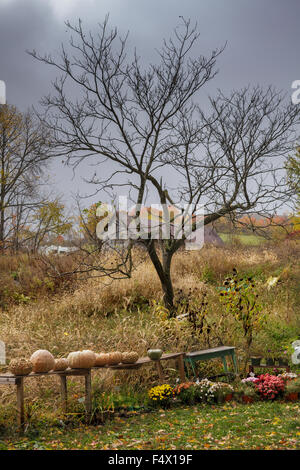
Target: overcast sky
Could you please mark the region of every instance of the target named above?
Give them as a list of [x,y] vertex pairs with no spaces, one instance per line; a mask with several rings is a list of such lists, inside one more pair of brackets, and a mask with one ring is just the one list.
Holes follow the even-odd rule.
[[[24,110],[32,105],[37,106],[42,95],[49,93],[54,76],[52,69],[35,60],[25,52],[34,49],[40,52],[55,52],[68,37],[64,21],[68,19],[72,22],[80,17],[89,29],[95,29],[98,22],[102,22],[106,14],[110,12],[110,23],[122,32],[130,31],[130,47],[136,46],[145,63],[152,58],[154,49],[159,46],[164,37],[169,37],[173,28],[180,22],[179,15],[197,21],[201,35],[201,53],[208,54],[213,48],[223,45],[227,40],[227,48],[218,61],[219,74],[204,92],[212,94],[218,87],[226,91],[249,84],[274,85],[291,95],[291,83],[300,78],[299,41],[300,0],[184,0],[69,0],[0,0],[0,80],[5,80],[7,89],[7,102],[16,105],[20,110]],[[75,193],[80,185],[79,174],[72,182],[70,170],[64,169],[58,161],[54,166],[56,184],[69,200],[71,192]],[[86,169],[82,168],[81,172],[85,175]]]

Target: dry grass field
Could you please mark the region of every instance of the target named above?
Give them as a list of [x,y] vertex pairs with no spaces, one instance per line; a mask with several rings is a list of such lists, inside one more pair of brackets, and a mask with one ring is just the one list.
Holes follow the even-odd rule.
[[[165,352],[193,350],[221,344],[235,345],[242,361],[244,352],[244,340],[242,332],[231,317],[224,313],[224,309],[219,300],[218,288],[235,267],[241,276],[253,276],[256,280],[260,300],[267,318],[264,328],[256,332],[252,352],[264,354],[267,344],[277,341],[279,349],[282,342],[293,339],[300,332],[300,245],[294,242],[274,246],[227,248],[206,247],[200,252],[184,252],[176,254],[173,264],[173,276],[176,292],[181,289],[186,297],[195,302],[200,301],[205,291],[208,299],[207,321],[212,327],[208,336],[195,333],[187,320],[167,319],[161,304],[161,291],[158,279],[149,261],[139,264],[131,279],[105,283],[95,279],[71,282],[65,286],[55,285],[49,290],[34,289],[29,278],[31,272],[35,281],[39,275],[37,261],[31,262],[30,258],[0,260],[1,281],[12,272],[27,272],[27,287],[22,291],[22,276],[18,275],[20,280],[18,286],[19,301],[6,305],[0,312],[0,339],[6,343],[8,360],[21,356],[29,357],[37,349],[48,349],[57,357],[64,357],[72,350],[91,349],[97,352],[116,350],[135,350],[141,355],[145,355],[148,347],[161,347]],[[26,393],[27,413],[29,417],[43,412],[45,417],[59,409],[59,384],[55,378],[47,377],[39,380],[31,379],[26,381]],[[134,390],[151,386],[157,379],[155,369],[150,367],[131,373],[106,371],[95,373],[94,390],[115,390],[126,382]],[[0,387],[0,423],[12,422],[15,411],[15,393],[10,387]],[[70,382],[71,409],[77,410],[83,388],[80,379],[73,378]],[[221,364],[212,361],[201,366],[203,375],[218,371]],[[268,278],[278,276],[280,281],[271,288],[267,287]],[[167,373],[174,379],[175,372],[170,364]],[[46,274],[40,270],[40,280],[45,280]],[[69,257],[59,263],[71,263]]]

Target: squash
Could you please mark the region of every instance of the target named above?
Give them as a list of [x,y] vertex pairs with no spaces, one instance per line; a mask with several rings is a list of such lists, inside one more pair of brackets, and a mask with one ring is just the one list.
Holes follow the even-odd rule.
[[53,356],[49,351],[45,350],[36,350],[32,355],[30,359],[33,365],[33,371],[37,373],[43,373],[48,372],[54,368],[55,364],[55,360]]
[[63,358],[57,358],[59,359],[55,359],[54,371],[63,371],[67,369],[68,367],[68,363],[67,359]]
[[32,373],[33,366],[32,362],[29,360],[25,358],[17,358],[11,360],[9,366],[9,371],[13,374],[18,376],[21,375],[28,375],[31,371]]
[[160,349],[148,349],[147,353],[148,357],[152,360],[159,360],[162,355],[162,350]]
[[105,365],[109,364],[109,358],[107,353],[99,353],[101,354],[96,354],[95,366],[102,367],[100,366],[105,366]]
[[127,364],[132,364],[136,362],[138,360],[139,356],[137,352],[133,351],[129,352],[126,352],[122,353],[122,363]]
[[87,369],[91,368],[95,365],[96,357],[96,356],[94,352],[89,350],[85,350],[81,351],[71,352],[68,356],[67,360],[70,368]]
[[115,352],[108,353],[108,364],[112,365],[116,365],[120,363],[122,360],[122,353],[117,351]]

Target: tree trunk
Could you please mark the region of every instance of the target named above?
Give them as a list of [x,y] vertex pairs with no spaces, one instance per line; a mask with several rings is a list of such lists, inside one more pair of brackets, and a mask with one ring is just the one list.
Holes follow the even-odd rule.
[[171,276],[170,270],[171,268],[171,262],[173,254],[172,252],[162,248],[163,253],[162,256],[162,263],[160,260],[155,248],[155,244],[152,239],[147,245],[147,249],[151,260],[155,268],[160,280],[163,292],[163,299],[165,307],[169,310],[170,317],[175,317],[174,300],[174,294]]
[[5,159],[6,141],[6,137],[4,128],[4,124],[2,127],[2,138],[1,161],[1,171],[0,194],[0,251],[2,252],[4,251],[5,231],[5,193],[6,187],[5,178],[6,174],[5,169]]
[[175,316],[174,301],[174,293],[170,269],[171,271],[171,265],[172,255],[173,254],[168,251],[164,251],[163,254],[163,261],[164,281],[162,282],[162,286],[164,294],[164,302],[165,306],[169,309],[171,317]]

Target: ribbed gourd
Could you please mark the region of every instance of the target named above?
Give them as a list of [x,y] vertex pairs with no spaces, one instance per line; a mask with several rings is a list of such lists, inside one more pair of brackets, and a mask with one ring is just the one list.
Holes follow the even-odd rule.
[[55,359],[54,371],[63,371],[67,369],[68,367],[68,363],[67,359],[63,358],[57,358],[59,359]]
[[10,361],[9,367],[9,371],[13,374],[19,376],[28,375],[31,371],[32,373],[33,366],[32,362],[29,360],[25,358],[15,358]]
[[118,351],[116,351],[114,352],[108,353],[108,360],[110,365],[115,365],[119,364],[122,360],[122,353]]
[[130,351],[132,352],[126,352],[122,353],[122,363],[127,364],[131,364],[137,362],[137,361],[139,357],[138,353],[134,351]]

